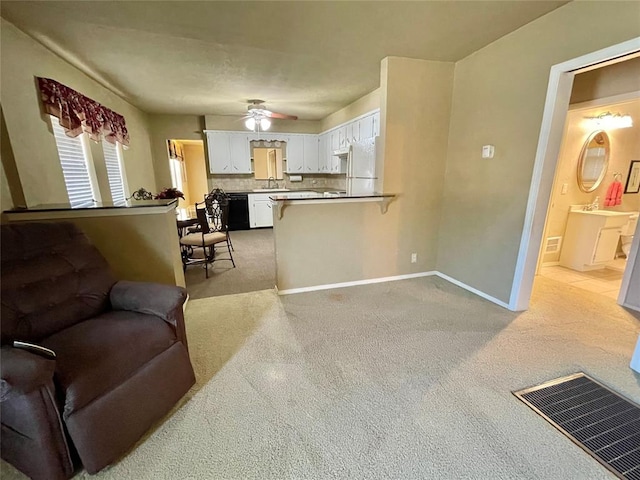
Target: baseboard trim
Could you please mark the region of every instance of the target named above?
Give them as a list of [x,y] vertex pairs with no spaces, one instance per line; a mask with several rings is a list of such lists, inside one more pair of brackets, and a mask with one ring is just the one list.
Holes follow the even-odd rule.
[[541,267],[558,266],[560,265],[560,262],[558,261],[553,261],[549,262],[544,262],[540,265]]
[[512,310],[507,303],[502,301],[438,271],[424,272],[394,276],[369,279],[331,284],[318,285],[314,286],[290,289],[280,290],[276,287],[276,291],[278,295],[285,295],[348,287],[408,279],[422,277],[433,276],[437,276],[455,285],[479,296],[508,310]]
[[280,290],[276,287],[277,295],[285,295],[309,292],[331,289],[379,283],[422,277],[438,275],[438,272],[432,271],[424,272],[394,276],[360,280],[356,281],[320,285],[290,289]]
[[502,307],[509,310],[513,310],[508,304],[475,288],[468,285],[440,272],[436,272],[437,276],[451,283],[485,299]]

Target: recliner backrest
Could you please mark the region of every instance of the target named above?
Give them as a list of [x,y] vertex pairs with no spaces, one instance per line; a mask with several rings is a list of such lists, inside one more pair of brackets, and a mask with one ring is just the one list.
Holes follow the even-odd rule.
[[1,226],[1,266],[1,309],[0,342],[4,344],[17,340],[36,342],[63,329],[99,314],[109,308],[109,292],[116,281],[106,261],[78,227],[68,222],[45,223],[16,223]]

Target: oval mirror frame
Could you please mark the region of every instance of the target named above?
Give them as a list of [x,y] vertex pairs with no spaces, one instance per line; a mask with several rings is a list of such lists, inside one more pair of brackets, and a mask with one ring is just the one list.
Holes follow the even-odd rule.
[[[578,186],[583,193],[590,193],[596,190],[600,185],[606,174],[608,167],[610,151],[610,140],[605,130],[597,130],[590,134],[583,146],[580,155],[577,168],[577,180]],[[597,178],[593,179],[595,175],[590,176],[593,183],[588,185],[585,176],[585,167],[594,168],[594,166],[601,168]],[[604,155],[588,155],[589,151],[595,149],[604,148]],[[587,156],[592,157],[591,166],[587,162]]]

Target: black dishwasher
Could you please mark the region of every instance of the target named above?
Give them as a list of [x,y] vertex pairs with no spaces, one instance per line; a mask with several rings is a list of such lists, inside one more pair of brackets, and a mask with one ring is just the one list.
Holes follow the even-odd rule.
[[244,193],[228,193],[230,202],[229,205],[229,212],[228,227],[230,231],[239,230],[246,230],[250,229],[248,202],[248,194]]

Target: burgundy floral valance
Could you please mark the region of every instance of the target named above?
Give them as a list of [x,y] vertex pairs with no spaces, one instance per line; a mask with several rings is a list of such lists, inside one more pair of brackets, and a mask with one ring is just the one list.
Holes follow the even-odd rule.
[[118,141],[125,146],[129,145],[129,136],[124,117],[99,103],[64,85],[54,80],[37,77],[42,102],[46,112],[58,118],[67,135],[74,138],[85,131],[93,141],[99,141],[103,138],[114,145]]

